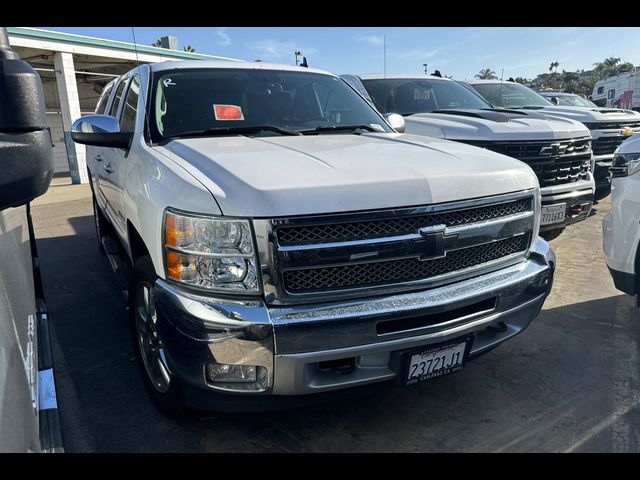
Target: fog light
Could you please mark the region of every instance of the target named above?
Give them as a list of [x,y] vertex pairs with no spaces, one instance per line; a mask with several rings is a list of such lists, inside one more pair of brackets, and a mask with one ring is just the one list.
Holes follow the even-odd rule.
[[261,392],[267,389],[268,379],[268,369],[262,366],[220,364],[214,363],[206,364],[205,373],[207,383],[212,387],[227,390],[231,390],[247,392]]
[[257,367],[250,365],[240,365],[218,364],[208,364],[206,369],[207,379],[210,383],[254,383],[257,379]]

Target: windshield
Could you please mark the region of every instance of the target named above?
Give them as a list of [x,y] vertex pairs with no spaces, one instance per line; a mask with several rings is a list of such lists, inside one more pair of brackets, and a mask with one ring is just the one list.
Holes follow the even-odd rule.
[[[363,126],[372,131],[393,132],[373,108],[341,79],[330,75],[306,72],[253,69],[222,69],[202,68],[160,72],[154,76],[153,96],[151,100],[150,133],[152,141],[157,142],[169,137],[214,133],[231,135],[244,134],[276,135],[301,131],[349,132],[349,126]],[[270,127],[262,130],[252,127]]]
[[562,106],[590,107],[596,107],[596,105],[588,100],[578,95],[561,95],[556,97],[559,101],[559,105]]
[[470,84],[475,89],[486,99],[494,105],[506,108],[546,107],[550,107],[550,102],[539,94],[527,87],[518,83],[506,82],[500,83],[488,83]]
[[478,109],[492,107],[476,94],[464,87],[452,81],[427,79],[408,79],[387,79],[361,80],[378,110],[384,113],[396,113],[404,115],[409,115],[417,113],[426,113],[440,109],[459,108]]

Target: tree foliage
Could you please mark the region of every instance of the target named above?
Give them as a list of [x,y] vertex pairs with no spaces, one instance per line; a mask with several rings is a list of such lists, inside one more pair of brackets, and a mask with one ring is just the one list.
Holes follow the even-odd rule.
[[490,80],[498,78],[495,71],[494,71],[489,68],[482,68],[479,73],[475,75],[475,78],[482,79],[486,79]]
[[599,80],[633,70],[634,66],[632,63],[624,61],[617,57],[609,57],[600,62],[595,63],[594,68],[590,73],[583,70],[569,71],[563,70],[558,73],[559,61],[552,61],[549,66],[548,73],[542,73],[530,81],[525,80],[521,82],[519,77],[515,80],[540,90],[549,89],[579,94],[587,96],[591,94],[595,83]]

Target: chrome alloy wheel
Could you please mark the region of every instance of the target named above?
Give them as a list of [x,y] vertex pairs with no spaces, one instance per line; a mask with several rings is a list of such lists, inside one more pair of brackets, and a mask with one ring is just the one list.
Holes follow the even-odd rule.
[[169,389],[171,380],[170,375],[164,360],[164,353],[161,340],[158,335],[157,328],[157,316],[154,303],[152,286],[146,282],[141,282],[138,286],[135,302],[136,323],[135,323],[137,340],[143,362],[148,376],[155,388],[161,393],[166,393]]

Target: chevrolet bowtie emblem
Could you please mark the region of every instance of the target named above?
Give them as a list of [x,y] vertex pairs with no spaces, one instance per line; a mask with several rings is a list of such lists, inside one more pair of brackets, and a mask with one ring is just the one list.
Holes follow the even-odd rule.
[[634,132],[632,128],[630,127],[625,127],[621,130],[621,134],[625,136],[629,136],[633,134]]
[[419,232],[422,238],[413,241],[410,247],[410,254],[417,255],[420,261],[428,260],[445,257],[448,250],[453,249],[459,235],[455,234],[445,235],[445,225],[438,225],[436,226],[421,228]]

